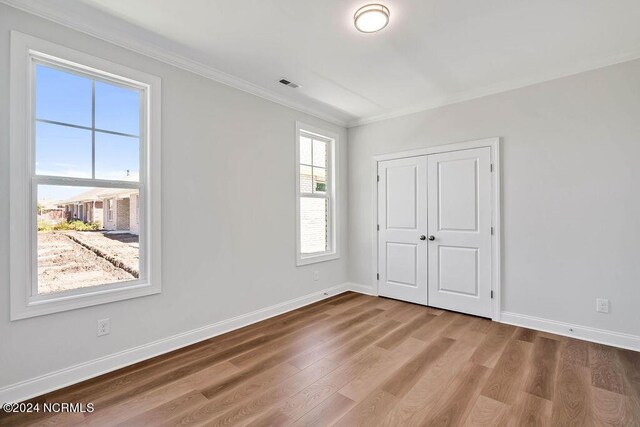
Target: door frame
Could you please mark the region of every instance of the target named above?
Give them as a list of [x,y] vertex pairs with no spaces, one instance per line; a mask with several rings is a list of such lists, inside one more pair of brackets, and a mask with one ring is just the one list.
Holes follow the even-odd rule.
[[378,295],[379,282],[377,278],[379,270],[378,259],[379,246],[378,229],[378,163],[382,161],[414,157],[478,148],[491,147],[491,162],[493,169],[491,184],[492,210],[491,215],[493,231],[491,253],[491,288],[493,292],[492,307],[492,320],[500,322],[501,306],[502,273],[501,268],[502,248],[501,205],[501,174],[500,151],[500,137],[493,137],[484,139],[432,146],[413,150],[376,155],[372,159],[372,168],[373,198],[372,209],[374,221],[372,228],[373,241],[371,258],[373,269],[372,274],[373,294]]

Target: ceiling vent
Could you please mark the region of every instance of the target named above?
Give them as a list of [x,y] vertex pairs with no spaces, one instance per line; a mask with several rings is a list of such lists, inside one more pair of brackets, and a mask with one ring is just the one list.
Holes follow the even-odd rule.
[[279,82],[285,85],[295,89],[296,89],[302,86],[298,84],[285,79],[280,79]]

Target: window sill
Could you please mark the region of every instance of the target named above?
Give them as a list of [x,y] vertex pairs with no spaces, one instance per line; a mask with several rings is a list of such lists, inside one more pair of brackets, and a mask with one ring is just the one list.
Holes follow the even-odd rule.
[[12,321],[87,307],[118,301],[161,293],[160,285],[142,284],[136,285],[111,289],[100,290],[72,295],[63,295],[40,300],[32,300],[23,306],[12,310],[11,317]]
[[334,252],[335,253],[325,253],[317,255],[312,255],[303,257],[299,256],[297,260],[296,266],[301,266],[318,263],[339,259],[340,258],[339,254]]

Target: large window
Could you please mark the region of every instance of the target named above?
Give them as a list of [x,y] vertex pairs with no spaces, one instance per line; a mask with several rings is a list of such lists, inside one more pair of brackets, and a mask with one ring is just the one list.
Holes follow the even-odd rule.
[[336,148],[337,136],[311,126],[297,123],[296,130],[296,153],[297,237],[297,265],[301,265],[338,258],[336,214]]
[[[159,79],[155,77],[35,38],[14,32],[12,36],[11,110],[17,115],[12,119],[11,147],[12,201],[12,268],[11,277],[12,320],[159,292],[159,161]],[[138,208],[142,219],[138,226]]]

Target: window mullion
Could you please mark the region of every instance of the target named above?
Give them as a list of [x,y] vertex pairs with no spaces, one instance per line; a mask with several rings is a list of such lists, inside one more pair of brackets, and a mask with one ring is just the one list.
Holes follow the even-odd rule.
[[313,193],[315,193],[314,186],[314,159],[314,154],[313,156],[314,148],[313,150],[314,145],[314,141],[311,137],[310,141],[311,171],[311,189]]
[[326,194],[320,193],[299,193],[299,197],[304,198],[312,198],[325,199],[330,200],[330,196]]
[[139,189],[143,188],[143,183],[135,181],[100,180],[96,180],[88,178],[73,178],[54,176],[40,176],[36,175],[31,179],[38,185],[50,185],[71,186],[88,187],[111,188]]
[[95,179],[95,173],[96,149],[95,144],[96,134],[95,111],[95,82],[96,81],[92,80],[92,131],[91,129],[92,135],[92,178]]

